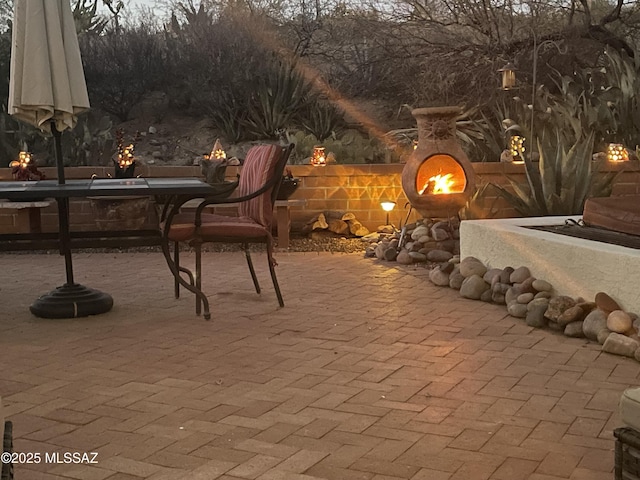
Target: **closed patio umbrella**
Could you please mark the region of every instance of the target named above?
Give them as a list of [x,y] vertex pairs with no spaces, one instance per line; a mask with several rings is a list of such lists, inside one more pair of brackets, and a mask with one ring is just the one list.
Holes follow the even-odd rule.
[[[76,125],[77,115],[90,108],[74,20],[69,0],[15,0],[12,39],[8,111],[16,118],[53,134],[59,184],[65,184],[64,167],[61,145],[61,132]],[[67,278],[66,284],[47,295],[40,297],[30,308],[35,315],[47,318],[60,318],[82,316],[108,311],[113,303],[111,297],[96,290],[86,288],[74,282],[70,246],[68,198],[57,198],[60,230],[60,249],[65,258]]]

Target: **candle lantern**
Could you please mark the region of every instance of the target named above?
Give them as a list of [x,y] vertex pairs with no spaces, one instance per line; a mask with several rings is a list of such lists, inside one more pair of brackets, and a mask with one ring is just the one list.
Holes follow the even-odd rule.
[[502,90],[513,90],[516,86],[516,68],[511,62],[506,65],[497,71],[501,73],[502,81]]
[[525,146],[524,148],[525,137],[520,135],[513,135],[510,139],[510,153],[513,159],[513,163],[520,164],[524,163],[524,158]]
[[612,163],[620,163],[625,162],[629,160],[629,156],[627,151],[624,145],[620,144],[610,143],[607,148],[607,160]]
[[326,166],[327,162],[326,160],[325,147],[319,146],[314,146],[313,152],[310,163],[315,166]]

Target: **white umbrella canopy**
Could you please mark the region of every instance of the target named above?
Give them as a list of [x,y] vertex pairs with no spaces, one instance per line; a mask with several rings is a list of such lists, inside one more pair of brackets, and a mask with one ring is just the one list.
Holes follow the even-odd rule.
[[15,0],[14,13],[8,109],[10,114],[45,131],[51,131],[51,124],[53,120],[58,133],[75,126],[77,115],[90,108],[74,20],[69,0]]

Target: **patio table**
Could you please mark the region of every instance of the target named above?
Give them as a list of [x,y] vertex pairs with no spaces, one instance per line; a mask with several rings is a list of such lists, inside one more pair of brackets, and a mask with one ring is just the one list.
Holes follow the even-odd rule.
[[[69,226],[68,205],[69,199],[74,197],[105,196],[116,196],[165,195],[173,197],[178,205],[191,198],[214,196],[219,193],[214,187],[197,178],[134,178],[130,179],[102,179],[68,180],[63,185],[54,180],[46,180],[31,182],[0,182],[0,198],[16,201],[34,201],[50,198],[56,199],[58,207],[59,229],[57,242],[61,253],[65,258],[66,274],[67,280],[65,284],[51,292],[40,297],[29,307],[34,315],[45,318],[66,318],[79,317],[104,313],[112,308],[113,300],[110,295],[78,284],[74,281],[71,251],[71,235]],[[31,234],[31,239],[47,235],[43,234]],[[184,287],[195,292],[193,286],[188,284]],[[160,242],[164,250],[168,248],[165,242]],[[158,230],[158,237],[162,238]]]

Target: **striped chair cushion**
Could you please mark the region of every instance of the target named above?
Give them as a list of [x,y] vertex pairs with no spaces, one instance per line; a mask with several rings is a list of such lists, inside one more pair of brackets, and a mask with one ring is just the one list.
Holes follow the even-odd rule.
[[[251,148],[247,154],[241,171],[239,185],[237,191],[237,196],[243,196],[248,195],[254,192],[264,185],[273,175],[282,150],[278,145],[259,145]],[[272,189],[269,190],[258,196],[246,202],[242,202],[239,207],[239,216],[250,218],[259,224],[267,228],[271,225],[273,213],[273,206],[271,200],[271,193]]]

